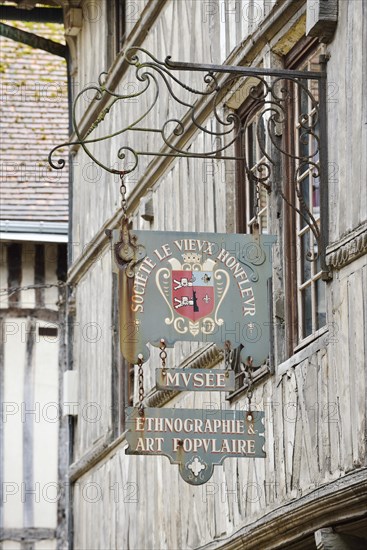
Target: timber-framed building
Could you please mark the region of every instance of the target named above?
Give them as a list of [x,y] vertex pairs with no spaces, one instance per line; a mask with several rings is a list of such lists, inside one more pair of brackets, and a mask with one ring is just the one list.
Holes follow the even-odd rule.
[[[263,234],[276,234],[271,291],[271,353],[267,362],[251,373],[252,402],[265,412],[265,459],[226,458],[208,483],[197,487],[186,484],[165,457],[126,456],[125,407],[139,403],[137,368],[122,359],[118,340],[118,282],[113,267],[110,233],[121,221],[119,178],[93,162],[79,143],[71,147],[72,204],[68,280],[70,287],[68,320],[71,379],[77,392],[78,409],[70,416],[71,459],[69,469],[70,497],[69,548],[170,549],[252,549],[365,548],[367,538],[366,387],[367,204],[366,163],[367,140],[365,83],[367,76],[367,4],[358,0],[152,0],[63,2],[73,96],[87,86],[91,86],[89,99],[78,104],[76,111],[80,135],[70,135],[71,143],[95,129],[99,138],[132,124],[148,106],[137,94],[140,84],[126,54],[132,46],[149,52],[160,61],[171,55],[173,61],[208,65],[250,67],[275,73],[264,79],[271,88],[277,71],[307,71],[326,74],[326,87],[321,95],[311,78],[275,118],[263,118],[255,102],[262,97],[259,81],[250,77],[227,88],[220,102],[221,113],[234,113],[243,130],[225,153],[231,157],[246,157],[246,168],[239,160],[166,155],[139,156],[138,168],[125,176],[128,214],[133,222],[133,229],[230,233],[253,233],[255,221]],[[144,365],[145,404],[151,407],[201,408],[208,405],[231,409],[247,406],[248,382],[244,366],[233,358],[237,385],[231,394],[157,391],[153,370],[160,365],[159,350],[152,348],[150,361]],[[147,119],[150,126],[162,128],[168,119],[176,120],[180,150],[196,153],[214,144],[193,126],[180,126],[185,114],[164,89]],[[223,364],[223,353],[213,344],[180,343],[167,350],[168,366],[216,369]],[[167,152],[158,135],[147,131],[120,136],[120,145],[139,151]],[[107,140],[95,142],[91,147],[94,158],[107,167],[116,166],[118,149]],[[129,97],[128,107],[117,104],[109,111],[98,93],[98,75],[105,71],[102,88]],[[201,86],[203,74],[181,68],[176,77],[192,88]],[[204,102],[199,125],[214,131],[219,120]],[[273,174],[267,181],[262,171],[271,157]],[[301,137],[307,121],[314,127],[312,137]],[[319,105],[323,111],[322,128],[314,117]],[[322,155],[315,154],[322,133]],[[281,84],[272,93],[282,98]],[[301,161],[313,157],[307,168]]]

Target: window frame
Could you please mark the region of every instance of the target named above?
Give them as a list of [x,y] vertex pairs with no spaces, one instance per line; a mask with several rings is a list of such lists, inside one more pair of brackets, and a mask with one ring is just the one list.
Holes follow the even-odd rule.
[[[323,280],[322,266],[315,272],[315,262],[310,262],[301,253],[298,240],[301,234],[310,233],[310,244],[314,242],[314,237],[307,225],[301,226],[300,221],[300,215],[285,202],[284,207],[284,227],[283,242],[286,261],[284,267],[285,306],[286,341],[287,345],[286,354],[289,358],[298,350],[311,342],[326,325],[326,305],[325,306],[325,323],[318,326],[314,319],[319,315],[316,299],[316,281]],[[284,68],[289,69],[299,69],[319,52],[321,56],[321,47],[317,39],[304,36],[284,58]],[[295,101],[291,101],[289,107],[287,128],[284,136],[287,150],[293,155],[298,155],[298,141],[295,137],[297,115]],[[295,162],[291,159],[283,160],[282,168],[286,183],[284,193],[287,200],[291,203],[299,206],[293,183],[296,176]],[[312,328],[310,334],[305,334],[303,322],[304,312],[302,301],[302,293],[304,289],[311,287],[311,314]],[[327,218],[322,216],[321,195],[327,193],[327,190],[322,190],[320,181],[319,196],[319,215],[317,220],[320,231],[324,232],[324,226],[327,222]],[[310,267],[311,278],[306,281],[301,281],[300,263],[308,262]],[[324,303],[326,304],[326,286],[324,286]],[[310,177],[312,170],[306,169]],[[322,98],[317,98],[321,104]],[[319,167],[321,161],[319,157]]]
[[109,2],[107,8],[107,46],[106,50],[107,62],[107,67],[111,67],[116,57],[122,49],[125,39],[126,27],[126,23],[125,19],[126,15],[125,9],[126,5],[125,0],[114,0]]
[[[236,194],[237,198],[236,207],[237,230],[241,233],[248,234],[252,233],[252,226],[254,222],[254,215],[250,216],[250,209],[255,201],[255,190],[256,182],[251,183],[249,179],[243,161],[236,161]],[[246,131],[253,124],[252,120],[257,118],[261,107],[257,108],[257,100],[249,96],[239,108],[236,113],[241,121],[241,127],[247,118],[249,123],[246,127]],[[237,157],[242,157],[244,145],[248,149],[248,144],[242,131],[235,143],[235,153]],[[269,227],[269,206],[268,193],[263,185],[259,183],[260,200],[263,192],[266,192],[266,204],[262,209],[260,206],[259,215],[262,216],[266,210],[267,216],[267,230]],[[252,170],[266,158],[262,155],[251,167]],[[255,146],[257,150],[260,148],[255,138]],[[254,189],[249,193],[250,185],[254,185]],[[246,151],[246,156],[248,156],[248,151]]]
[[[320,314],[315,298],[317,290],[316,285],[323,284],[316,281],[325,280],[322,262],[318,260],[318,268],[304,258],[304,262],[309,263],[312,276],[310,286],[314,295],[312,313],[313,320],[311,334],[306,334],[299,329],[301,315],[303,315],[300,298],[302,292],[299,288],[300,269],[297,263],[298,237],[296,231],[299,214],[285,202],[297,205],[297,199],[293,183],[296,169],[294,161],[281,154],[279,158],[280,164],[281,182],[287,182],[283,187],[283,193],[287,201],[282,201],[282,234],[278,236],[282,240],[284,260],[282,270],[284,297],[285,346],[281,356],[276,360],[283,360],[293,356],[296,351],[306,345],[315,338],[326,327],[326,286],[320,299],[324,306]],[[248,179],[244,163],[238,160],[236,168],[236,225],[239,232],[249,233],[249,222],[248,209],[251,199],[248,195]],[[285,69],[298,69],[314,56],[321,52],[321,45],[317,39],[309,37],[303,37],[283,58],[283,65]],[[298,131],[295,135],[296,102],[290,100],[287,113],[289,122],[284,126],[281,141],[283,147],[294,157],[297,153]],[[327,213],[327,183],[324,169],[324,178],[320,182],[319,195],[319,226],[321,234],[321,244],[325,249],[328,218]],[[256,115],[256,99],[248,97],[236,111],[242,123]],[[327,153],[325,145],[321,156],[322,137],[321,132],[326,130],[320,126],[319,133],[320,138],[319,159],[320,181],[322,168],[321,162],[325,163],[327,159]],[[244,134],[236,143],[236,156],[241,158],[244,145]],[[268,217],[267,226],[271,228],[273,224],[271,209],[274,201],[268,201]],[[319,113],[321,114],[323,100],[321,86],[319,84]],[[303,232],[312,234],[311,229],[303,229]],[[320,323],[315,322],[315,315],[321,319]],[[273,217],[278,214],[274,210]],[[255,163],[262,162],[260,158]],[[312,186],[311,180],[309,184],[311,190]],[[274,186],[273,193],[277,191]],[[321,254],[325,251],[320,249]]]
[[[243,161],[236,161],[236,225],[238,233],[252,234],[255,220],[254,211],[251,215],[250,209],[254,207],[256,199],[256,189],[259,188],[260,206],[258,214],[259,218],[266,213],[266,231],[261,231],[262,224],[260,220],[260,233],[267,234],[270,226],[269,221],[270,204],[268,191],[263,184],[250,180]],[[249,371],[251,375],[251,382],[255,384],[271,373],[272,369],[274,351],[273,346],[273,338],[271,333],[271,341],[269,362],[259,366],[253,367],[246,366],[241,362],[240,353],[240,347],[233,351],[233,358],[231,366],[235,373],[236,386],[234,391],[227,394],[226,399],[230,402],[242,397],[248,387]],[[246,158],[248,158],[251,145],[244,132],[258,122],[261,111],[261,104],[253,97],[248,97],[236,111],[240,121],[236,131],[241,130],[246,122],[246,129],[240,132],[235,143],[235,155],[239,158],[243,157],[243,151],[246,146]],[[266,159],[262,154],[250,167],[251,172]],[[271,283],[268,288],[270,319],[272,319]],[[257,154],[260,149],[255,132],[253,132],[255,149]],[[261,200],[265,195],[266,205],[261,208]],[[261,84],[256,87],[260,90]]]

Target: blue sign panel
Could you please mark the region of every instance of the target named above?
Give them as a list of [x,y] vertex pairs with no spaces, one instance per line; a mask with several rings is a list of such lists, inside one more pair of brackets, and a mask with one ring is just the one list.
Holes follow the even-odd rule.
[[213,342],[222,348],[228,341],[232,349],[243,345],[242,358],[252,357],[254,367],[265,362],[269,354],[270,329],[268,281],[271,276],[271,250],[276,238],[268,235],[257,236],[237,234],[185,233],[146,231],[124,231],[113,231],[116,264],[120,269],[120,290],[119,299],[121,352],[130,363],[137,363],[140,354],[145,362],[149,356],[147,342],[159,347],[162,338],[167,346],[172,346],[176,341]]
[[178,464],[181,477],[187,482],[194,485],[205,484],[212,476],[214,465],[222,464],[223,460],[228,457],[239,457],[262,458],[266,456],[264,450],[264,412],[256,411],[252,412],[235,410],[189,409],[144,408],[143,412],[138,408],[130,406],[127,410],[127,428],[126,439],[129,446],[126,450],[127,455],[158,455],[167,456],[172,464]]

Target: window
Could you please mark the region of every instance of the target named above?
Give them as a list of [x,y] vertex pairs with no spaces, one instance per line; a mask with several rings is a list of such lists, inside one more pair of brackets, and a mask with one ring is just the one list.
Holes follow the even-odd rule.
[[107,11],[107,65],[109,68],[120,51],[121,51],[125,37],[125,0],[115,0],[108,2]]
[[263,151],[266,145],[265,124],[259,108],[260,106],[255,100],[250,103],[245,105],[240,114],[243,126],[243,130],[238,143],[237,150],[238,156],[245,156],[247,160],[248,170],[244,169],[243,162],[238,165],[238,209],[239,231],[246,233],[252,233],[254,224],[256,221],[256,212],[261,233],[268,233],[268,193],[265,186],[257,182],[258,178],[262,178],[263,164],[266,160]]
[[[265,234],[269,232],[269,195],[266,186],[258,181],[264,177],[265,164],[267,161],[264,151],[266,151],[266,142],[265,119],[261,112],[262,102],[253,98],[262,96],[262,88],[260,84],[252,94],[252,97],[245,101],[238,113],[241,120],[241,131],[237,144],[236,153],[237,157],[246,157],[247,169],[242,161],[237,162],[237,209],[238,231],[249,234],[253,232],[257,220],[260,233]],[[240,395],[247,386],[251,377],[253,383],[269,372],[268,365],[251,367],[251,363],[243,364],[240,359],[240,349],[238,348],[232,352],[231,364],[235,374],[235,391],[229,395],[227,399],[233,399]]]
[[[301,314],[298,320],[298,341],[302,340],[317,330],[325,324],[325,285],[321,278],[321,271],[318,256],[318,248],[317,241],[310,227],[301,216],[297,214],[296,223],[297,247],[299,251],[300,259],[297,272],[298,310]],[[301,191],[302,197],[311,213],[307,217],[309,222],[315,223],[320,227],[320,182],[314,166],[308,164],[303,166],[301,160],[298,164],[296,177],[298,187]],[[303,138],[304,130],[302,124],[299,120],[303,113],[307,113],[318,135],[318,123],[315,119],[316,113],[311,100],[304,90],[298,96],[296,120],[297,144],[297,157],[311,157],[314,163],[318,165],[318,143],[314,137],[304,142]],[[318,101],[318,90],[314,87],[312,92]],[[312,61],[306,65],[312,65],[309,70],[313,70],[317,67]],[[300,199],[297,199],[297,206],[301,208]]]
[[[325,284],[322,280],[317,238],[312,230],[320,231],[320,183],[318,175],[319,156],[318,151],[319,119],[314,99],[318,101],[318,83],[313,80],[303,81],[305,88],[291,84],[291,100],[289,104],[287,140],[288,149],[294,154],[295,160],[291,159],[286,163],[287,181],[286,195],[288,199],[302,214],[293,211],[285,204],[286,225],[285,240],[285,249],[289,259],[286,263],[286,277],[287,327],[289,347],[288,352],[290,356],[296,347],[307,343],[307,339],[324,325],[326,321]],[[320,53],[312,42],[307,49],[304,42],[289,53],[286,59],[287,68],[306,70],[316,72],[320,70],[318,61]]]
[[[283,248],[283,268],[282,277],[285,307],[286,355],[291,356],[298,347],[304,345],[326,323],[325,284],[322,277],[318,246],[318,234],[321,230],[320,193],[320,183],[318,175],[319,155],[318,80],[302,80],[303,88],[289,78],[277,83],[278,90],[274,90],[283,101],[279,119],[283,122],[271,120],[267,101],[274,101],[274,95],[263,98],[261,85],[246,100],[238,111],[241,121],[242,132],[237,145],[237,157],[246,156],[247,169],[242,161],[238,162],[237,179],[237,202],[238,230],[247,233],[253,232],[256,211],[261,233],[267,233],[273,230],[275,218],[281,216],[283,226],[282,235],[278,235]],[[285,68],[316,72],[320,70],[319,62],[320,50],[318,44],[314,39],[305,38],[285,57]],[[271,177],[271,196],[263,183],[256,183],[266,175],[268,156],[274,161]],[[285,201],[277,203],[276,188],[283,190]],[[268,127],[275,132],[269,138]],[[236,373],[241,378],[240,364]],[[278,360],[284,359],[283,350]]]

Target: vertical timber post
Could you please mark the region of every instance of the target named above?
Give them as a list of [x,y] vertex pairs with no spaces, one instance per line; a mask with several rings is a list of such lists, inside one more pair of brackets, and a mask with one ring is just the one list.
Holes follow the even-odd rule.
[[321,250],[319,251],[320,255],[322,275],[322,279],[326,281],[331,280],[330,272],[326,264],[326,248],[329,236],[329,204],[328,181],[328,154],[327,145],[328,141],[327,137],[327,76],[326,67],[328,59],[326,55],[320,55],[321,77],[319,84],[319,103],[320,125],[320,140],[319,151],[320,195],[320,246]]

